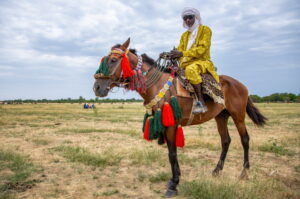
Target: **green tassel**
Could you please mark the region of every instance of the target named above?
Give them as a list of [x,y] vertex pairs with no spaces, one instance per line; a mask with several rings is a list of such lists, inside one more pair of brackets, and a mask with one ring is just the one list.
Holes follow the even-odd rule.
[[162,114],[161,109],[157,109],[154,116],[154,128],[156,132],[164,132],[165,128],[162,123]]
[[175,120],[177,120],[181,119],[182,115],[182,112],[177,99],[175,96],[172,96],[170,100],[170,104],[172,108],[174,115]]
[[146,114],[145,112],[144,117],[142,129],[142,132],[144,132],[144,130],[147,118],[150,116],[147,112]]
[[154,127],[154,119],[152,116],[149,121],[150,127],[150,132],[149,139],[152,140],[156,138],[157,138],[156,133]]
[[106,56],[102,62],[101,63],[97,71],[96,70],[96,74],[101,73],[105,75],[109,75],[109,72],[107,63],[109,56]]

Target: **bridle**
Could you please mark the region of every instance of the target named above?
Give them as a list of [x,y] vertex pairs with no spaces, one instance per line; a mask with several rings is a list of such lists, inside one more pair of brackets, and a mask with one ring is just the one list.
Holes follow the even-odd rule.
[[128,83],[127,79],[123,79],[122,76],[122,72],[121,70],[120,76],[116,79],[115,71],[116,72],[120,67],[121,69],[121,62],[125,55],[126,57],[129,51],[128,49],[124,52],[122,49],[118,48],[114,48],[109,54],[109,59],[111,55],[116,54],[123,57],[119,62],[119,64],[107,75],[102,74],[104,73],[98,73],[94,75],[94,77],[96,80],[99,79],[106,79],[111,80],[111,81],[108,87],[110,89],[112,85],[116,85],[118,87],[125,87]]

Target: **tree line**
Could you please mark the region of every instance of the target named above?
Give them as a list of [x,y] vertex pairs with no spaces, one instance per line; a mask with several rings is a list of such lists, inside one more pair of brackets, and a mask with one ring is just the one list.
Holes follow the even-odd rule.
[[288,102],[295,103],[295,102],[299,103],[300,101],[300,94],[296,95],[292,93],[275,93],[268,96],[261,97],[257,95],[250,95],[250,97],[252,100],[252,101],[257,103],[262,102]]
[[[32,103],[115,103],[136,102],[140,102],[144,101],[141,99],[137,99],[133,98],[129,99],[108,99],[110,98],[104,99],[100,99],[97,97],[93,99],[85,99],[85,98],[81,96],[77,99],[73,99],[69,98],[63,99],[57,99],[53,100],[49,99],[40,99],[36,100],[32,99],[25,99],[5,100],[0,103],[4,103],[11,104]],[[261,97],[257,95],[250,95],[251,100],[256,103],[265,102],[284,102],[299,103],[300,101],[300,94],[296,95],[292,93],[275,93],[268,96]]]
[[85,98],[81,96],[77,99],[73,99],[69,98],[63,99],[65,98],[59,99],[53,99],[55,100],[47,99],[40,99],[36,100],[32,99],[24,99],[6,100],[2,101],[2,103],[11,104],[33,103],[116,103],[135,102],[140,102],[144,101],[141,99],[137,99],[133,98],[129,99],[108,99],[110,98],[104,99],[100,99],[97,97],[93,99],[85,99]]

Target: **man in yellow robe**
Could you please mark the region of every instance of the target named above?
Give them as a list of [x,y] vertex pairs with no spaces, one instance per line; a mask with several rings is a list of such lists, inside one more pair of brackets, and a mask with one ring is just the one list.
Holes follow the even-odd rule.
[[211,37],[212,33],[210,28],[208,26],[202,25],[199,11],[194,8],[184,8],[182,14],[183,26],[188,30],[182,34],[179,45],[176,50],[171,51],[171,58],[180,58],[180,67],[185,69],[185,76],[193,86],[195,90],[198,100],[193,110],[193,114],[203,113],[207,111],[207,108],[204,102],[202,92],[202,79],[200,74],[206,73],[210,73],[219,84],[219,77],[217,74],[213,63],[210,59],[210,55]]

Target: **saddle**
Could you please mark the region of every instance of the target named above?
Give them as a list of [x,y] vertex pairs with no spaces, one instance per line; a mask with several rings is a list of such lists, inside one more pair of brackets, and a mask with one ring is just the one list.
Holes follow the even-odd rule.
[[[196,99],[196,95],[193,87],[186,78],[184,69],[180,68],[179,66],[179,62],[176,58],[174,59],[171,58],[171,54],[168,52],[164,52],[162,53],[161,53],[159,58],[157,61],[157,65],[161,68],[170,69],[175,72],[176,76],[177,76],[176,87],[177,96],[184,97],[186,97]],[[221,88],[220,84],[216,82],[216,80],[208,73],[201,74],[201,76],[203,81],[202,84],[202,94],[206,95],[212,99],[215,103],[222,104],[225,108],[224,97]],[[163,64],[161,64],[161,60],[164,60]]]
[[[203,81],[202,84],[202,92],[203,94],[208,96],[209,97],[216,103],[224,105],[224,97],[221,88],[220,84],[216,82],[216,80],[208,73],[201,74],[201,76]],[[177,96],[193,98],[197,98],[193,87],[189,82],[184,75],[184,70],[180,69],[178,70],[177,71],[177,77],[176,86]]]

